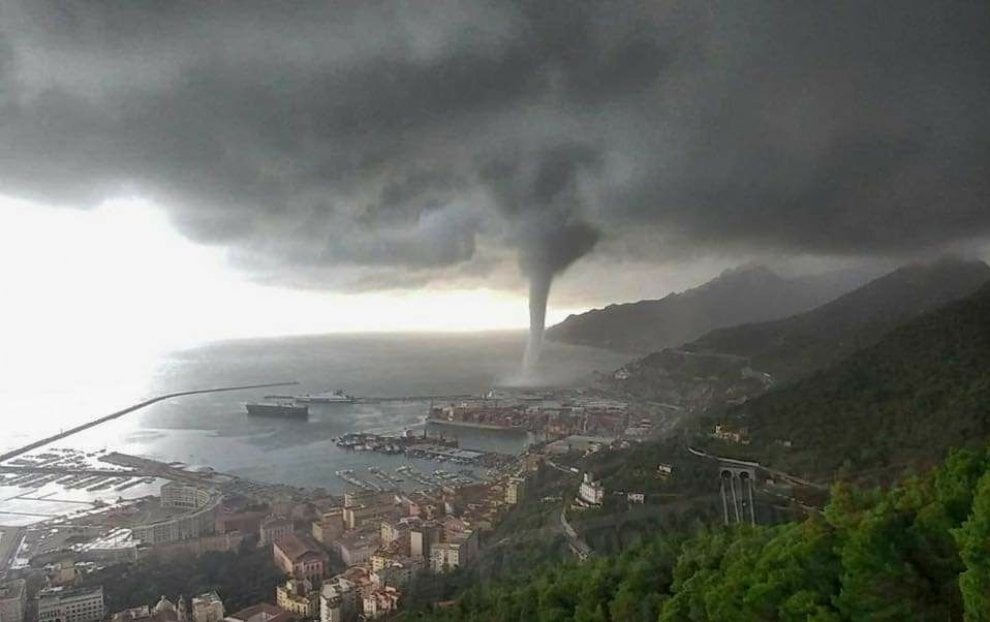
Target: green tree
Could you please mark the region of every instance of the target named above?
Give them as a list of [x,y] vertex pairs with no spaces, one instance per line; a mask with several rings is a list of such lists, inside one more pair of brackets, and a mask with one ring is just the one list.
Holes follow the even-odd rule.
[[959,585],[964,605],[965,617],[966,622],[990,622],[990,472],[986,472],[980,479],[973,500],[972,511],[967,521],[954,534],[960,548],[960,556],[965,567],[959,578]]

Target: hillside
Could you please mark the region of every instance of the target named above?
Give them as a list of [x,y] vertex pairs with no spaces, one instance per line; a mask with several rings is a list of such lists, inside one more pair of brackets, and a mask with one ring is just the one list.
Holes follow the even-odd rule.
[[446,606],[411,612],[408,619],[426,622],[515,622],[521,620],[620,622],[812,621],[835,622],[848,620],[903,621],[985,620],[990,603],[990,574],[987,567],[987,549],[990,536],[990,454],[984,450],[954,453],[939,469],[884,493],[858,490],[847,486],[839,487],[825,512],[782,525],[703,530],[692,533],[660,525],[650,535],[616,555],[597,557],[582,563],[550,563],[493,581],[477,581]]
[[710,420],[749,430],[750,445],[737,445],[720,441],[708,441],[716,451],[755,458],[783,470],[813,479],[825,480],[838,473],[852,478],[880,480],[895,477],[908,467],[929,465],[940,459],[950,448],[985,444],[990,437],[990,284],[971,296],[924,315],[894,330],[875,344],[788,387],[764,395]]
[[930,264],[912,264],[894,271],[815,309],[780,320],[749,324],[715,330],[682,347],[689,352],[729,354],[748,358],[752,367],[770,373],[779,381],[786,381],[823,367],[875,342],[894,327],[923,313],[973,293],[990,280],[990,267],[981,261],[963,261],[955,259],[944,259]]
[[928,311],[971,294],[990,280],[990,268],[985,263],[945,259],[934,263],[905,266],[815,309],[781,320],[743,325],[717,330],[679,348],[659,351],[629,364],[606,382],[618,392],[695,411],[703,411],[716,406],[741,402],[763,392],[773,385],[782,386],[875,343],[895,328]]
[[559,324],[548,329],[547,335],[550,340],[635,352],[649,352],[684,343],[716,328],[789,316],[832,299],[862,282],[859,275],[845,272],[786,280],[764,267],[748,267],[730,271],[696,288],[669,295],[661,299],[614,305],[570,316]]

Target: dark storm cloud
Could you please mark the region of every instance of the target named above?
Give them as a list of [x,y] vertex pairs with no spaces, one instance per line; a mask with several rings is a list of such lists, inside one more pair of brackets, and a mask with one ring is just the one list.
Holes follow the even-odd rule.
[[558,272],[590,249],[598,238],[627,240],[622,251],[658,258],[679,248],[754,249],[802,253],[876,255],[928,250],[986,237],[990,231],[990,35],[987,3],[969,2],[467,2],[439,1],[424,3],[181,3],[6,2],[0,8],[0,193],[85,208],[107,197],[135,193],[155,197],[182,231],[196,240],[228,244],[239,264],[275,280],[281,270],[296,282],[350,288],[400,286],[447,278],[479,278],[508,259],[499,249],[514,248],[526,273],[536,264]]

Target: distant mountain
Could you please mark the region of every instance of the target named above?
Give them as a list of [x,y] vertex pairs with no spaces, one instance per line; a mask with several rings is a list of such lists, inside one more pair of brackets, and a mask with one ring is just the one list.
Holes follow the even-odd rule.
[[825,366],[877,341],[893,328],[923,313],[973,293],[990,280],[990,266],[982,262],[945,258],[930,264],[912,264],[896,270],[815,309],[780,320],[742,325],[714,330],[681,348],[692,353],[713,353],[746,357],[753,368],[772,374],[778,383],[793,379]]
[[926,467],[940,459],[951,447],[984,446],[990,439],[990,284],[971,296],[925,314],[897,328],[876,343],[788,387],[765,394],[710,421],[748,429],[750,445],[713,441],[719,451],[754,457],[779,469],[814,479],[827,479],[838,472],[855,479],[880,480],[894,477],[909,467]]
[[550,340],[635,352],[650,352],[677,345],[698,337],[715,328],[785,317],[826,302],[862,283],[866,279],[852,272],[842,272],[786,280],[764,267],[746,267],[725,272],[718,277],[698,287],[660,299],[613,305],[570,317],[546,331]]
[[878,341],[890,331],[928,311],[971,294],[990,280],[990,268],[985,263],[944,259],[930,264],[913,264],[894,271],[815,309],[784,319],[715,330],[677,349],[668,348],[628,364],[605,381],[615,390],[636,397],[666,404],[685,411],[700,412],[727,404],[739,403],[820,369]]

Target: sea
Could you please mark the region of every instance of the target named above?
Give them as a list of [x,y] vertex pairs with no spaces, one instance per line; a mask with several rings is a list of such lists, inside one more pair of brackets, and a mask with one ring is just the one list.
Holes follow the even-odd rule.
[[[301,336],[224,341],[163,353],[145,361],[115,361],[103,371],[98,364],[69,377],[49,378],[46,390],[27,393],[5,383],[0,390],[0,450],[8,450],[155,395],[200,388],[287,381],[299,382],[297,386],[182,397],[161,402],[57,442],[55,446],[87,451],[116,451],[199,468],[207,467],[262,481],[323,488],[338,494],[348,487],[335,473],[342,469],[366,470],[370,465],[391,471],[409,461],[405,458],[337,448],[332,439],[348,432],[402,433],[407,430],[422,430],[430,403],[428,399],[311,406],[309,420],[246,417],[244,403],[272,393],[313,393],[339,389],[360,397],[410,397],[485,393],[490,387],[517,383],[526,334],[518,331],[467,334],[380,334]],[[567,386],[582,383],[596,371],[610,372],[628,361],[628,355],[589,347],[547,343],[536,380],[540,385]],[[461,448],[518,453],[532,440],[524,433],[446,427],[444,433],[459,437]],[[0,524],[11,524],[10,517],[3,517],[5,498],[0,493]]]

